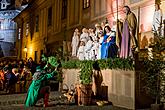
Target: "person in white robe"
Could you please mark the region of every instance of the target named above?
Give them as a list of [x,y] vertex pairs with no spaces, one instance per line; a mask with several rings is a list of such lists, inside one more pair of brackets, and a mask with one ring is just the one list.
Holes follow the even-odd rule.
[[87,60],[91,60],[91,53],[93,45],[93,42],[91,36],[89,36],[89,38],[85,46],[85,59]]
[[71,42],[72,52],[72,56],[75,57],[77,56],[77,52],[79,43],[79,30],[76,28],[72,38],[72,44]]
[[160,8],[160,5],[159,4],[155,4],[155,9],[153,17],[152,28],[153,33],[158,34],[156,35],[160,35],[161,34],[161,30],[162,18],[162,12]]
[[96,58],[101,59],[101,46],[104,38],[104,34],[103,31],[100,31],[98,36],[99,38],[99,43],[98,56],[98,57]]
[[79,60],[85,60],[85,44],[82,40],[80,43],[80,45],[78,49],[77,56]]
[[82,30],[82,34],[80,36],[80,41],[83,41],[86,45],[87,41],[88,37],[89,37],[88,32],[86,28],[83,28]]
[[95,60],[99,59],[99,39],[97,39],[93,42],[93,46],[91,52],[91,60]]
[[91,36],[93,41],[97,40],[97,37],[94,32],[94,29],[90,28],[92,29],[89,29],[89,36]]
[[102,31],[102,27],[97,23],[96,25],[95,23],[95,34],[97,38],[100,31],[101,29]]

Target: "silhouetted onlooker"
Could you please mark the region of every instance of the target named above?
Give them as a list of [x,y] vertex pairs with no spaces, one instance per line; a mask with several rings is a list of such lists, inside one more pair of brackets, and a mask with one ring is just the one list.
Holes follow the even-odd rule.
[[37,65],[33,60],[31,57],[28,59],[27,65],[30,70],[33,76],[34,72],[35,73]]

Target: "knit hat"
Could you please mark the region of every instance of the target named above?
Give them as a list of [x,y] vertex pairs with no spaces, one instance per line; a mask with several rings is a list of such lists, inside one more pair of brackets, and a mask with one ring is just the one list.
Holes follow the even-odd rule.
[[36,69],[36,71],[41,71],[41,67],[39,66],[37,66]]

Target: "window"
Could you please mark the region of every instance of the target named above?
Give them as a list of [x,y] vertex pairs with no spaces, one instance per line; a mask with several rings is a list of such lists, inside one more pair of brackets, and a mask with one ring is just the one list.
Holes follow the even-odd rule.
[[26,38],[28,36],[29,32],[29,23],[27,23],[26,26]]
[[90,0],[83,0],[83,8],[85,9],[90,7]]
[[36,19],[35,28],[36,26],[35,31],[38,32],[39,30],[39,15],[36,16]]
[[34,61],[37,62],[37,53],[39,52],[35,51]]
[[4,4],[3,3],[2,9],[6,9],[6,5]]
[[40,61],[44,52],[42,51],[44,50],[40,50]]
[[67,0],[62,0],[62,17],[60,18],[65,19],[67,18]]
[[21,28],[19,28],[18,31],[18,39],[21,39]]
[[1,25],[2,24],[0,20],[0,30],[1,28],[2,30]]
[[52,24],[52,7],[48,8],[48,26],[51,26]]

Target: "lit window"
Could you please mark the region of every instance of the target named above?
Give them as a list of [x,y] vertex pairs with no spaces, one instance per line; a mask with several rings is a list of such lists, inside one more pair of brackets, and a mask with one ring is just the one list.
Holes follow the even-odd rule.
[[18,31],[18,39],[21,39],[21,28],[19,28]]
[[26,36],[28,36],[29,32],[29,24],[27,22],[26,27]]
[[90,0],[83,0],[83,8],[85,9],[90,7]]

